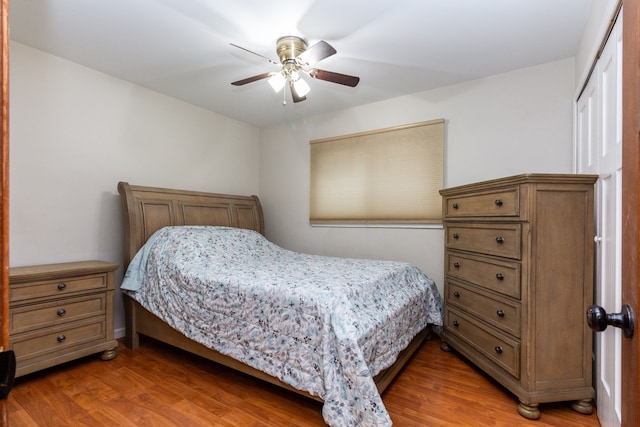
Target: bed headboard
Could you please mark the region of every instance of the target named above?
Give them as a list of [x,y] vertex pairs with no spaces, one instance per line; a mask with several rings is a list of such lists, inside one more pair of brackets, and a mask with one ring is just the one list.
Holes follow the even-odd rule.
[[165,226],[176,225],[214,225],[229,226],[254,230],[264,235],[264,220],[261,205],[257,196],[246,196],[199,192],[161,188],[130,185],[126,182],[119,182],[118,187],[124,210],[124,228],[125,248],[124,252],[125,270],[133,257],[151,235],[157,230]]

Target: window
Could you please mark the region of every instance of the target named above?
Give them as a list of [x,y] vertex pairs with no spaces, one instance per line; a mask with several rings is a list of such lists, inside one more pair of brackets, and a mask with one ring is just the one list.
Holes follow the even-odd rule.
[[331,223],[437,223],[441,221],[441,198],[438,191],[443,187],[444,118],[426,122],[368,132],[310,141],[310,224]]

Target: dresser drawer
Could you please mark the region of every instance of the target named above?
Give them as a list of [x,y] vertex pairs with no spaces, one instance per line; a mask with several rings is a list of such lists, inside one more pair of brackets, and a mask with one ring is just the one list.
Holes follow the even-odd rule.
[[10,337],[11,345],[16,355],[16,360],[19,367],[22,359],[52,354],[55,352],[64,351],[68,348],[98,340],[104,340],[106,337],[106,321],[104,316],[94,318],[70,323],[55,327],[43,329],[32,332],[17,334]]
[[449,224],[446,228],[446,239],[445,243],[447,248],[473,252],[515,259],[521,259],[521,224]]
[[518,217],[520,213],[519,210],[519,187],[509,189],[449,197],[444,202],[444,216],[448,218],[481,217]]
[[87,296],[76,297],[44,303],[22,306],[11,308],[9,322],[10,334],[42,328],[96,316],[105,315],[106,311],[106,297],[105,293],[100,293]]
[[10,288],[10,303],[13,304],[19,301],[40,298],[63,297],[83,292],[97,290],[107,290],[107,279],[105,274],[97,274],[99,275],[86,276],[75,278],[69,278],[61,280],[36,282],[12,285]]
[[446,307],[445,316],[445,323],[448,333],[455,335],[465,342],[481,354],[516,378],[520,378],[520,342],[481,322],[450,307]]
[[461,283],[457,283],[449,280],[446,284],[446,293],[447,303],[458,307],[477,316],[482,320],[518,338],[521,336],[521,305],[516,302],[510,301],[504,298],[494,297],[488,293],[484,293],[472,287]]
[[520,299],[521,295],[521,266],[519,262],[501,261],[486,257],[476,256],[449,251],[446,251],[446,275],[461,279],[487,289],[515,298]]

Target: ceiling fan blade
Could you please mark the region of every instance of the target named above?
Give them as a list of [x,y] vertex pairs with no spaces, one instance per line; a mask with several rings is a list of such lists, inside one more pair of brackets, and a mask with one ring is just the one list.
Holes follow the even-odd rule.
[[316,79],[323,80],[330,82],[344,85],[354,87],[359,83],[360,78],[358,77],[324,70],[314,69],[309,72],[310,76]]
[[330,45],[324,41],[320,41],[304,51],[296,58],[299,64],[304,66],[316,63],[326,58],[335,54],[336,50]]
[[292,97],[294,103],[300,102],[306,100],[306,96],[299,96],[296,90],[295,89],[293,81],[289,80],[289,85]]
[[257,81],[263,79],[270,77],[273,73],[271,72],[268,72],[250,77],[240,80],[231,83],[231,84],[236,86],[240,86]]
[[230,45],[245,51],[252,54],[260,57],[265,59],[271,63],[277,65],[281,65],[280,63],[273,60],[267,57],[257,53],[245,48],[235,44],[234,43],[230,43]]

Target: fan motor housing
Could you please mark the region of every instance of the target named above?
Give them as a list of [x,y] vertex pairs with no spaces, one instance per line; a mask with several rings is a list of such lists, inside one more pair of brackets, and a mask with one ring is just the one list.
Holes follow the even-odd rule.
[[307,42],[301,38],[296,36],[285,36],[277,39],[276,52],[282,64],[292,61],[307,49]]

